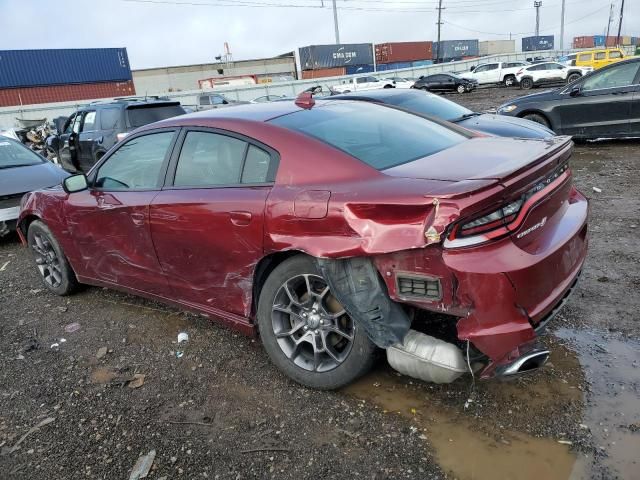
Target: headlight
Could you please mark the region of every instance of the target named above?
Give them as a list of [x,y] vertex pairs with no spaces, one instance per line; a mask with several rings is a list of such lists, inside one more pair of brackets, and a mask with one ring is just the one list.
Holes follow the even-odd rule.
[[503,112],[507,113],[511,112],[517,108],[517,106],[515,105],[507,105],[509,106],[500,107],[498,110],[498,112]]

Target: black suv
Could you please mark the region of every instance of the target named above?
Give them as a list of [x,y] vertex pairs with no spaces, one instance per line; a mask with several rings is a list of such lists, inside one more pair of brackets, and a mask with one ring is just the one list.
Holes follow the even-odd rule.
[[161,97],[148,97],[144,98],[123,98],[108,102],[99,102],[91,103],[79,109],[69,117],[60,117],[55,120],[58,133],[47,138],[47,153],[49,157],[56,156],[64,170],[72,172],[87,172],[106,152],[129,132],[144,125],[186,113],[185,109],[178,102]]

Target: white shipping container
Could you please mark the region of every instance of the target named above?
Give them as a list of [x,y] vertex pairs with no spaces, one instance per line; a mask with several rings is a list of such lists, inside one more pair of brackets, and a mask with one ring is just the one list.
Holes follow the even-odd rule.
[[515,53],[515,40],[496,40],[494,41],[483,41],[479,42],[479,55],[482,56],[490,55],[501,54]]

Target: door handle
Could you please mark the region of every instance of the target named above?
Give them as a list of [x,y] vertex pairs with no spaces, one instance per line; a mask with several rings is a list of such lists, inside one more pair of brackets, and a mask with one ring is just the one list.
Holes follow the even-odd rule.
[[135,225],[143,225],[144,223],[145,216],[143,213],[135,212],[130,214],[132,221]]
[[252,213],[245,211],[231,211],[230,214],[230,221],[235,225],[240,226],[244,226],[249,225],[252,218]]

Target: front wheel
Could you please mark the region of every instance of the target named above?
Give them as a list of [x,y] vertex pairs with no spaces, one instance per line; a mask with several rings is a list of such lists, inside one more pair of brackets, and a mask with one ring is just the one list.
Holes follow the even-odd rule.
[[466,89],[464,85],[458,85],[457,90],[457,92],[461,94],[464,93],[465,93]]
[[525,78],[520,81],[520,88],[523,89],[529,89],[533,88],[533,80],[529,78]]
[[550,124],[546,117],[540,114],[532,113],[531,114],[527,114],[522,117],[523,118],[540,124],[548,128],[550,128]]
[[568,76],[567,81],[568,84],[572,83],[582,77],[581,76],[581,75],[577,73],[573,73]]
[[72,293],[77,290],[79,285],[72,269],[58,242],[48,227],[42,221],[36,220],[29,225],[27,236],[28,246],[32,253],[37,268],[42,278],[46,288],[57,295],[64,296]]
[[286,260],[275,268],[266,281],[260,295],[258,307],[258,324],[262,342],[272,362],[288,376],[300,384],[317,389],[336,389],[349,384],[369,370],[373,364],[375,347],[366,334],[349,316],[330,290],[313,258],[301,255]]

